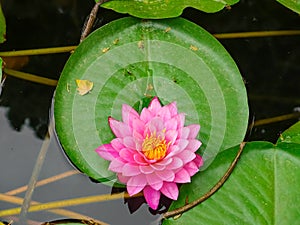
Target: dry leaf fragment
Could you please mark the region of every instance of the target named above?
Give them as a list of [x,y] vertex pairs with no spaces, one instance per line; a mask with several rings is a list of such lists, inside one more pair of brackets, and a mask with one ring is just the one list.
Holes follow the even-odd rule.
[[102,53],[105,53],[109,51],[110,49],[110,47],[107,47],[102,49]]
[[140,49],[144,49],[144,42],[142,40],[138,42],[138,48]]
[[194,46],[195,45],[190,45],[190,49],[193,51],[198,51],[198,47]]
[[80,95],[84,95],[88,93],[92,90],[93,86],[93,82],[92,82],[88,80],[81,80],[77,79],[76,82],[77,86],[77,90],[79,94]]
[[114,40],[113,43],[115,45],[117,45],[119,42],[119,38],[118,38]]
[[171,27],[167,27],[165,30],[166,33],[170,31],[171,31]]

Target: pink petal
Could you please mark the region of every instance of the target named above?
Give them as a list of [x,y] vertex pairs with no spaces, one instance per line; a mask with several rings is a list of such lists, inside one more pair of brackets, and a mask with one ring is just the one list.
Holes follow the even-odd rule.
[[199,169],[203,164],[204,163],[202,157],[200,155],[196,154],[195,153],[196,157],[193,161],[194,163],[195,161],[195,163]]
[[165,126],[166,130],[177,130],[177,119],[175,118],[171,118],[173,119],[170,119],[165,122]]
[[155,172],[157,176],[161,178],[161,180],[166,181],[173,182],[173,181],[175,177],[175,175],[173,171],[171,170],[164,170],[162,171],[157,171]]
[[123,148],[119,153],[120,159],[121,157],[124,161],[128,162],[133,163],[135,162],[133,155],[134,157],[134,151],[131,150],[126,148]]
[[129,163],[128,163],[123,166],[122,175],[125,176],[135,176],[141,174],[141,172],[139,168],[139,166],[133,165]]
[[181,130],[179,137],[181,139],[188,139],[189,134],[190,132],[190,128],[188,127],[183,127]]
[[170,141],[170,145],[173,145],[175,142],[177,138],[178,133],[177,132],[176,130],[167,130],[166,134],[165,135],[165,139],[168,144]]
[[151,163],[150,166],[154,169],[158,171],[161,171],[165,169],[167,167],[164,165],[160,165],[155,163]]
[[192,125],[187,126],[190,130],[190,132],[188,138],[189,139],[195,139],[197,136],[200,129],[200,125],[196,124],[192,124]]
[[146,176],[148,185],[150,185],[153,189],[158,190],[162,187],[163,183],[163,180],[154,173],[150,174],[147,174]]
[[185,169],[182,169],[176,173],[175,176],[174,182],[179,183],[187,183],[191,182],[190,175]]
[[103,158],[107,160],[111,161],[117,157],[118,157],[119,154],[118,153],[111,145],[112,144],[105,144],[103,145],[102,145],[95,149],[96,152]]
[[177,109],[177,103],[175,102],[173,102],[163,107],[167,107],[170,112],[171,116],[172,117],[178,114]]
[[185,164],[195,159],[196,158],[196,154],[190,151],[186,150],[184,151],[183,151],[177,154],[176,156],[180,158],[183,162]]
[[178,140],[175,144],[178,146],[179,150],[180,151],[186,149],[187,145],[188,147],[189,141],[184,139],[179,139],[181,140]]
[[130,106],[126,104],[123,104],[122,107],[122,119],[125,124],[130,125],[131,125],[131,122],[133,118],[138,117],[139,117],[139,114]]
[[157,115],[158,111],[162,108],[160,103],[157,97],[155,96],[150,103],[148,108],[149,110],[153,115]]
[[180,158],[176,157],[171,158],[172,160],[172,161],[167,167],[167,169],[171,170],[175,170],[182,167],[183,166],[183,162]]
[[177,200],[179,192],[176,183],[172,182],[164,182],[164,183],[161,189],[160,190],[165,196],[171,199],[176,200]]
[[165,129],[164,123],[162,119],[158,117],[154,117],[146,126],[146,131],[144,137],[147,133],[149,136],[154,133],[158,133]]
[[193,161],[192,161],[188,163],[184,166],[184,168],[189,174],[191,176],[195,175],[199,170],[199,168],[195,162]]
[[159,202],[160,198],[160,192],[156,190],[155,190],[149,186],[146,186],[143,191],[145,199],[148,204],[152,209],[156,210],[158,207]]
[[186,148],[187,149],[193,152],[196,152],[200,147],[202,143],[198,140],[196,139],[192,140],[189,140],[189,143]]
[[150,111],[146,108],[143,108],[140,115],[140,119],[145,123],[148,123],[153,117],[153,116]]
[[139,118],[135,118],[132,122],[132,130],[140,134],[141,135],[145,134],[144,133],[145,127],[145,123],[141,120]]
[[140,165],[147,165],[149,164],[145,161],[144,157],[142,157],[139,153],[135,153],[137,154],[134,154],[133,159],[134,157],[135,162]]
[[179,129],[183,127],[184,127],[185,118],[185,114],[183,113],[178,114],[176,117],[173,117],[177,119],[177,129]]
[[154,170],[151,166],[147,165],[147,166],[140,165],[139,168],[142,173],[146,174],[150,174],[154,172]]
[[111,117],[109,117],[109,124],[112,131],[115,135],[116,137],[123,138],[127,136],[131,136],[131,134],[130,127],[126,124],[122,122],[116,120]]
[[174,160],[171,158],[165,158],[162,160],[155,163],[158,165],[167,166],[169,164]]
[[131,196],[140,192],[145,186],[147,182],[145,175],[141,174],[141,175],[134,176],[129,179],[127,183],[127,190],[130,196]]
[[129,136],[128,136],[124,138],[123,139],[123,143],[125,146],[126,147],[132,149],[132,150],[136,150],[136,143],[134,138]]
[[117,175],[120,182],[126,184],[128,182],[129,178],[129,177],[124,176],[120,173],[117,174]]
[[181,151],[178,146],[174,145],[169,147],[167,156],[164,158],[166,159],[170,158],[177,154]]
[[168,107],[165,106],[163,107],[158,111],[156,116],[160,117],[165,121],[171,119],[171,115],[169,110]]
[[119,159],[115,159],[112,161],[111,162],[108,169],[114,172],[118,173],[122,173],[123,169],[123,167],[125,163],[119,160]]
[[116,138],[112,140],[111,143],[112,147],[117,151],[119,151],[124,148],[126,147],[124,146],[121,138]]

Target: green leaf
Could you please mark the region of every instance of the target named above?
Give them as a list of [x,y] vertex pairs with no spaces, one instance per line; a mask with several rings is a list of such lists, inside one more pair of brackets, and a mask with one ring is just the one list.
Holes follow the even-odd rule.
[[277,142],[278,143],[284,142],[285,143],[295,143],[300,144],[300,122],[298,122],[292,126],[281,134],[280,137]]
[[[300,173],[300,145],[293,143],[280,143],[275,146],[271,143],[265,142],[251,142],[246,144],[240,159],[237,164],[233,172],[221,188],[212,196],[201,204],[186,212],[182,216],[176,220],[172,218],[165,220],[163,225],[167,225],[216,224],[279,224],[299,224],[299,214],[300,216],[299,203]],[[179,199],[172,204],[170,210],[183,206],[187,197],[190,202],[205,194],[221,178],[229,166],[240,146],[222,152],[217,156],[211,166],[205,171],[199,173],[193,177],[192,183],[183,186],[180,191]]]
[[210,13],[216,12],[222,10],[225,6],[229,6],[235,4],[240,0],[200,0],[202,1],[196,0],[142,0],[144,1],[138,0],[112,0],[100,5],[103,7],[108,8],[120,13],[127,13],[136,17],[152,19],[177,17],[182,14],[183,10],[187,7],[192,7],[205,12]]
[[0,43],[2,43],[7,39],[5,38],[6,32],[6,24],[4,15],[2,11],[1,4],[0,5]]
[[300,1],[298,0],[276,0],[280,3],[286,7],[299,14],[300,14]]
[[[60,142],[67,155],[76,166],[95,180],[115,182],[114,174],[108,170],[108,161],[103,160],[93,150],[104,143],[109,143],[114,137],[108,125],[108,116],[121,120],[121,108],[124,103],[132,106],[139,110],[154,96],[158,96],[163,104],[167,104],[176,100],[179,112],[186,113],[186,124],[201,124],[199,139],[203,142],[200,152],[206,162],[203,169],[207,168],[212,160],[220,151],[236,145],[243,140],[247,128],[248,114],[247,96],[242,78],[236,65],[230,56],[219,42],[215,38],[200,27],[182,18],[151,21],[147,21],[134,18],[125,18],[111,22],[97,30],[79,45],[68,61],[59,80],[55,96],[54,111],[56,131]],[[76,79],[92,81],[94,85],[90,93],[82,96],[77,93]]]

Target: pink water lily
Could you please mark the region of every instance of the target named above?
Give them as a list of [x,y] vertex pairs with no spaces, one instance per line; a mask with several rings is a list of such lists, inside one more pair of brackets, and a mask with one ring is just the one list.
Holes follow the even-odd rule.
[[122,183],[126,184],[127,190],[130,196],[134,195],[142,191],[147,202],[152,209],[157,209],[161,194],[171,199],[176,200],[179,193],[177,183],[187,183],[191,181],[191,176],[198,172],[200,167],[203,163],[201,156],[195,153],[201,145],[201,142],[196,139],[201,125],[195,124],[184,126],[185,118],[185,114],[177,112],[176,101],[162,107],[157,97],[154,97],[150,103],[148,108],[143,108],[140,115],[131,107],[125,104],[122,107],[122,122],[109,117],[109,126],[116,137],[110,143],[99,146],[95,151],[103,158],[110,161],[109,169],[117,174],[118,178]]

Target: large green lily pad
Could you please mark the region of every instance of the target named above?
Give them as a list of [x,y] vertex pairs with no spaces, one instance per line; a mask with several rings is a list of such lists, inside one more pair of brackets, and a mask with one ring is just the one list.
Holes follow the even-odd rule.
[[[114,137],[108,125],[108,116],[121,120],[121,105],[125,103],[139,109],[154,96],[158,96],[163,104],[176,101],[180,112],[186,112],[186,125],[196,123],[202,125],[199,137],[203,144],[199,152],[203,157],[206,163],[203,169],[207,168],[218,152],[233,146],[241,142],[247,129],[248,109],[246,92],[242,78],[236,65],[230,56],[219,42],[211,35],[200,27],[182,18],[170,19],[156,21],[131,18],[124,18],[112,22],[97,30],[79,45],[68,61],[59,80],[55,95],[54,110],[56,132],[59,140],[68,157],[80,170],[96,180],[116,182],[114,174],[107,170],[108,162],[99,157],[94,151],[99,145],[110,142]],[[93,89],[86,95],[78,95],[75,79],[92,81],[94,85]]]
[[[259,225],[300,224],[299,198],[300,180],[300,144],[298,138],[300,131],[299,122],[283,133],[276,145],[268,142],[253,142],[247,143],[239,160],[233,172],[221,188],[211,197],[201,204],[186,212],[177,220],[171,218],[164,221],[163,225],[171,225],[214,224],[218,225],[225,224],[255,224]],[[192,201],[200,197],[213,187],[224,174],[238,151],[239,146],[226,150],[219,154],[209,168],[205,171],[201,172],[194,176],[191,184],[184,185],[180,191],[179,200],[172,203],[170,211],[184,205],[186,200]]]

